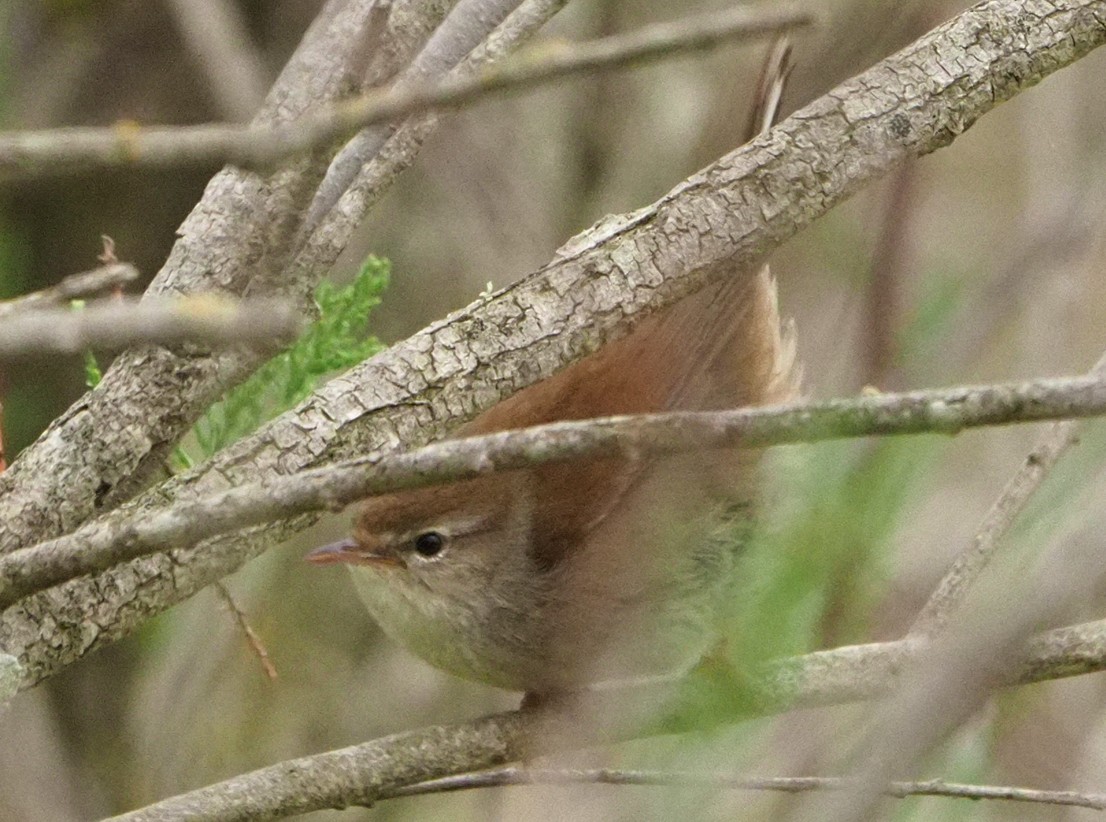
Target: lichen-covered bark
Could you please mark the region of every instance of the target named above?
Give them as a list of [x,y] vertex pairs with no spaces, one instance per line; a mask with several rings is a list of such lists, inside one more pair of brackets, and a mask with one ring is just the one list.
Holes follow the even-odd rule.
[[[1106,0],[992,0],[979,5],[806,107],[768,134],[695,175],[652,206],[603,223],[571,242],[549,265],[518,283],[447,318],[328,384],[300,406],[206,464],[135,503],[150,506],[179,494],[224,487],[273,472],[283,473],[379,448],[421,443],[630,330],[636,322],[719,276],[745,276],[769,251],[822,214],[905,159],[945,146],[994,106],[1106,41]],[[29,685],[102,643],[125,634],[143,619],[232,570],[293,527],[286,522],[189,550],[147,558],[33,597],[5,613],[0,621],[0,646],[21,658]],[[126,436],[149,436],[141,429]]]

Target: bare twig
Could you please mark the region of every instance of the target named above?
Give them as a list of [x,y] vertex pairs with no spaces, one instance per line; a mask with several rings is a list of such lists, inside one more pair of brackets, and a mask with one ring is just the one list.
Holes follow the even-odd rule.
[[245,638],[250,649],[258,659],[264,672],[269,680],[276,680],[278,676],[277,670],[272,662],[267,650],[260,638],[249,623],[245,613],[238,606],[227,586],[220,582],[213,586],[234,618],[236,625]]
[[121,349],[136,345],[156,344],[168,346],[192,342],[214,347],[245,345],[273,348],[293,338],[302,326],[302,321],[285,301],[271,300],[236,301],[213,295],[198,295],[176,299],[133,301],[113,300],[85,306],[81,309],[48,309],[20,312],[0,321],[0,359],[44,353],[76,353],[90,348]]
[[797,405],[716,412],[684,412],[556,423],[477,437],[443,441],[408,453],[373,455],[344,463],[176,502],[166,508],[102,517],[66,536],[0,556],[0,607],[66,580],[164,549],[182,548],[232,530],[324,509],[336,510],[372,494],[475,477],[483,474],[584,457],[633,458],[699,449],[749,447],[879,434],[952,433],[971,427],[1106,413],[1106,383],[1096,378],[1083,378],[923,391]]
[[[169,822],[173,820],[216,820],[272,819],[315,810],[371,804],[407,786],[450,775],[496,766],[520,757],[543,753],[533,747],[536,739],[553,747],[579,747],[613,740],[610,728],[588,725],[570,738],[541,732],[547,718],[539,713],[508,712],[457,725],[436,727],[401,733],[360,745],[276,764],[166,800],[115,818],[119,822]],[[749,700],[740,716],[721,716],[716,712],[694,711],[696,721],[722,724],[755,715],[802,707],[813,707],[872,699],[890,692],[900,671],[924,646],[920,642],[902,641],[840,648],[773,663],[749,680],[760,698]],[[1106,620],[1048,632],[1029,642],[1019,669],[1008,674],[1005,684],[1017,685],[1106,669]],[[622,704],[643,695],[617,690],[592,696],[616,716]],[[641,691],[670,690],[672,686],[649,686]]]
[[473,75],[453,77],[432,85],[418,84],[395,90],[377,90],[301,117],[293,122],[267,128],[212,125],[175,128],[143,128],[130,123],[108,128],[76,128],[0,135],[0,178],[53,174],[95,167],[141,165],[162,167],[189,164],[215,165],[229,163],[249,167],[268,167],[286,158],[352,134],[371,124],[381,123],[430,109],[465,105],[498,91],[529,87],[563,77],[707,48],[724,41],[759,36],[812,23],[811,13],[796,6],[767,9],[740,6],[724,12],[646,28],[633,33],[572,45],[546,44],[501,65]]
[[[728,774],[687,771],[653,771],[610,769],[537,769],[514,767],[503,767],[495,769],[443,778],[407,786],[383,794],[381,798],[395,798],[502,786],[600,784],[624,786],[692,786],[725,790],[765,791],[796,793],[824,790],[847,791],[853,786],[845,779],[834,777],[741,777]],[[898,798],[913,796],[931,796],[977,800],[996,800],[1106,810],[1106,793],[1042,790],[1018,787],[956,783],[936,780],[893,782],[884,789],[885,795]]]
[[1101,563],[1102,541],[1098,527],[1047,542],[1035,567],[1009,566],[972,600],[973,610],[963,606],[937,638],[908,638],[919,650],[902,673],[900,686],[872,712],[856,750],[863,751],[850,773],[858,790],[821,799],[810,798],[801,802],[796,818],[832,822],[860,822],[880,815],[881,789],[889,781],[909,776],[952,732],[979,712],[1025,663],[1025,644],[1042,625],[1055,624],[1067,613],[1072,602],[1090,595],[1104,579]]
[[105,265],[111,265],[119,262],[116,253],[116,245],[114,239],[108,235],[101,235],[102,247],[102,251],[97,257],[98,261]]
[[[984,517],[970,543],[954,561],[916,618],[910,630],[912,636],[932,636],[940,632],[967,596],[974,583],[993,557],[1002,539],[1056,464],[1078,440],[1079,423],[1073,419],[1054,423],[1039,440]],[[1105,354],[1088,373],[1093,376],[1101,376],[1106,370]]]
[[108,291],[112,291],[138,278],[139,273],[133,265],[125,263],[111,263],[89,271],[71,275],[54,285],[32,293],[0,301],[0,320],[17,312],[62,304],[72,299],[88,298]]

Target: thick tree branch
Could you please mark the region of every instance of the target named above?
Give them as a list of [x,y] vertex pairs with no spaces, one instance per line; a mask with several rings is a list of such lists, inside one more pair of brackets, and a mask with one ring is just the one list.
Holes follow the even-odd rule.
[[283,477],[180,500],[166,508],[104,516],[65,536],[0,557],[0,609],[64,581],[159,551],[189,547],[205,539],[237,529],[321,510],[338,510],[372,494],[462,479],[549,462],[592,457],[633,459],[691,450],[762,446],[860,436],[929,433],[951,434],[977,426],[1106,414],[1106,384],[1098,378],[1088,377],[988,386],[951,388],[777,407],[717,412],[686,412],[558,423],[476,437],[443,441],[407,453],[375,455]]
[[[1106,41],[1106,0],[1054,0],[1026,5],[1012,0],[989,0],[949,21],[909,47],[819,99],[744,148],[722,158],[650,207],[602,223],[574,240],[542,271],[436,324],[327,385],[300,406],[195,470],[136,503],[137,509],[157,507],[177,495],[201,493],[262,476],[290,472],[396,445],[424,443],[510,394],[630,331],[638,321],[720,276],[745,276],[774,247],[903,159],[943,147],[994,106]],[[0,619],[0,645],[20,658],[32,683],[236,568],[301,522],[257,529],[246,536],[212,541],[195,550],[150,557],[24,600]],[[31,533],[18,508],[3,525],[22,523],[21,533]],[[87,629],[88,613],[97,614],[95,630]]]
[[712,47],[724,41],[762,36],[812,23],[812,13],[792,5],[779,8],[737,7],[722,12],[644,28],[639,31],[581,43],[550,43],[539,45],[503,63],[474,74],[455,76],[435,82],[414,82],[374,91],[307,113],[293,121],[265,127],[218,124],[182,127],[144,127],[128,124],[105,128],[74,128],[0,134],[0,179],[85,171],[98,167],[205,165],[229,163],[249,168],[266,168],[295,155],[351,135],[366,126],[387,122],[430,109],[468,105],[498,91],[525,89],[560,78],[611,67],[625,66]]
[[0,713],[4,710],[12,698],[17,694],[23,675],[19,661],[14,657],[4,653],[0,653]]
[[[314,810],[371,804],[419,782],[499,765],[525,755],[532,758],[546,748],[577,747],[612,741],[610,729],[592,724],[574,730],[569,738],[548,729],[549,718],[539,713],[508,712],[462,724],[417,730],[330,752],[280,763],[169,799],[116,818],[127,822],[214,821],[273,819]],[[800,707],[815,707],[867,700],[887,694],[895,685],[899,672],[925,647],[921,642],[903,641],[839,648],[769,664],[764,671],[751,677],[751,696],[738,715],[720,717],[715,713],[692,711],[690,715],[719,724]],[[1034,639],[1026,648],[1019,669],[1011,673],[1004,684],[1019,685],[1106,669],[1106,620],[1051,631]],[[631,689],[588,696],[601,706],[595,716],[619,715],[620,706],[641,696]],[[641,691],[671,690],[671,686],[649,686]]]

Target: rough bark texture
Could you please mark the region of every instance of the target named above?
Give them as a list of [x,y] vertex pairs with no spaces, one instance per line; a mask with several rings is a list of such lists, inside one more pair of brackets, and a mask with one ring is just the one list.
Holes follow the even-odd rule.
[[[639,320],[720,276],[745,276],[762,257],[801,228],[903,160],[945,146],[994,106],[1106,41],[1106,0],[991,1],[964,13],[906,49],[811,104],[765,136],[693,176],[651,207],[604,222],[569,243],[549,265],[517,284],[448,317],[325,386],[302,405],[195,470],[136,503],[153,506],[178,495],[222,488],[272,473],[284,473],[381,448],[423,443],[512,393],[629,331]],[[235,568],[294,526],[284,523],[213,541],[197,549],[150,557],[33,597],[5,613],[0,624],[0,646],[22,660],[26,687]],[[154,434],[117,416],[85,427],[85,442],[65,441],[59,464],[38,464],[42,473],[69,471],[64,452],[114,448],[123,463],[153,446]],[[5,544],[20,544],[10,533],[54,533],[81,518],[47,512],[58,498],[38,500],[28,491],[0,510],[11,518]],[[159,413],[180,413],[179,378],[162,368],[163,382],[151,390],[172,393],[173,408]],[[92,471],[75,503],[87,514],[98,475]],[[87,412],[88,398],[68,418]],[[27,511],[51,523],[45,530]],[[56,428],[45,439],[62,440]],[[191,386],[199,377],[185,373]]]
[[[1084,378],[944,389],[812,403],[708,412],[680,412],[555,423],[530,428],[435,442],[422,448],[339,462],[316,469],[244,484],[216,493],[178,497],[170,506],[154,509],[132,506],[119,514],[91,521],[72,533],[0,557],[0,609],[63,582],[172,547],[190,547],[205,539],[301,513],[340,509],[372,494],[420,487],[568,459],[599,458],[637,459],[695,450],[752,447],[877,434],[954,433],[970,427],[1034,421],[1106,415],[1106,381]],[[930,605],[953,607],[987,557],[980,556],[985,545],[993,550],[999,534],[987,528],[973,542],[965,568],[943,581]],[[1037,447],[1022,468],[1038,483],[1060,456],[1061,449]],[[1065,433],[1062,442],[1071,444],[1075,430]],[[1003,524],[1013,516],[1004,505]],[[942,609],[942,624],[950,616]]]
[[[499,714],[464,725],[433,728],[397,735],[315,756],[293,760],[181,796],[160,805],[116,817],[129,822],[164,822],[168,820],[199,820],[235,822],[278,818],[325,808],[344,808],[353,805],[371,805],[383,789],[395,783],[409,784],[427,779],[429,774],[479,763],[476,767],[492,767],[518,755],[531,724],[521,714]],[[404,756],[413,747],[425,756]]]

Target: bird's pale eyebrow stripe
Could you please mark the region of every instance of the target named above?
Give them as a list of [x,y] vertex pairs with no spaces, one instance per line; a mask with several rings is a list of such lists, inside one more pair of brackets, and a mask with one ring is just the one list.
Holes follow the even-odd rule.
[[458,537],[470,536],[495,530],[496,520],[491,514],[486,516],[473,517],[452,523],[448,526],[439,526],[432,523],[426,525],[401,534],[389,533],[387,537],[400,539],[405,542],[412,540],[419,535],[431,531],[437,532],[447,539]]

